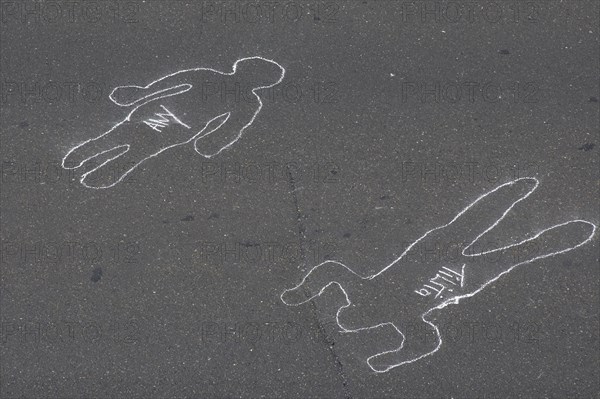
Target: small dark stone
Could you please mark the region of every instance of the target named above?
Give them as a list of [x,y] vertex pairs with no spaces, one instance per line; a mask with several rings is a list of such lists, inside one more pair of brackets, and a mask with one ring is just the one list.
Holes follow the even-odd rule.
[[349,238],[351,235],[351,233],[347,232],[344,234],[343,235],[344,238]]
[[194,216],[192,215],[187,215],[187,216],[181,219],[181,221],[192,221],[194,220]]
[[510,54],[509,50],[505,49],[501,49],[503,50],[499,50],[499,53],[505,55],[506,55]]
[[99,266],[92,271],[91,281],[95,283],[96,282],[98,282],[101,278],[103,273],[101,268]]
[[589,99],[589,102],[598,102],[598,98],[593,96],[592,95]]
[[579,150],[588,151],[592,150],[595,146],[595,144],[593,143],[587,143],[578,148]]

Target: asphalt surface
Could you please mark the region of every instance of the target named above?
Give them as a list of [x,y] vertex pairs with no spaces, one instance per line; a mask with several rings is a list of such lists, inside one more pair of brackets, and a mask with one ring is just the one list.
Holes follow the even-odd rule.
[[[502,184],[523,177],[536,178],[540,185],[485,237],[487,245],[509,245],[557,224],[577,219],[599,224],[599,5],[596,1],[468,2],[374,1],[207,2],[163,1],[37,2],[3,1],[0,34],[2,190],[1,195],[1,298],[0,397],[5,398],[347,397],[364,398],[486,398],[597,397],[599,393],[599,234],[581,247],[517,267],[475,295],[443,309],[434,316],[444,343],[431,355],[380,374],[369,367],[367,358],[397,348],[403,341],[390,325],[354,333],[340,332],[335,313],[345,302],[344,292],[334,284],[313,301],[300,306],[286,306],[279,295],[296,285],[316,264],[334,258],[365,277],[381,270],[428,230],[446,223],[480,196]],[[86,188],[79,180],[94,165],[65,170],[60,164],[71,148],[100,135],[124,120],[131,108],[117,106],[108,96],[116,86],[143,86],[177,71],[203,67],[230,74],[236,60],[255,56],[274,61],[286,70],[281,84],[259,92],[264,106],[239,140],[211,159],[196,153],[192,141],[149,158],[114,186],[103,189]],[[167,107],[184,122],[188,116],[205,115],[203,121],[230,111],[242,121],[257,104],[246,86],[273,79],[274,69],[261,69],[221,87],[219,77],[196,97],[171,96]],[[389,322],[414,308],[404,282],[429,279],[431,271],[396,268],[367,294],[360,286],[347,295],[381,304],[353,318],[358,324],[376,313]],[[539,256],[572,247],[583,241],[578,225],[538,242]],[[154,145],[180,126],[169,121],[140,132],[135,145]],[[473,239],[485,226],[463,224],[432,248]],[[405,334],[427,340],[432,330],[411,321],[401,326]],[[512,201],[500,198],[471,220],[477,224]],[[122,176],[132,165],[116,159],[104,173]],[[219,147],[231,142],[231,136],[215,136]],[[144,98],[133,90],[123,97]]]

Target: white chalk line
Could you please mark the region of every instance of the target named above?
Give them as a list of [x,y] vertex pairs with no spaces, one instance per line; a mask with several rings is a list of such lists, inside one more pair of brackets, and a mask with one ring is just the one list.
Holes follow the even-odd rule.
[[[280,296],[281,301],[289,306],[298,306],[306,303],[321,295],[331,285],[336,284],[342,291],[346,300],[346,305],[341,306],[336,313],[336,321],[342,333],[352,333],[379,328],[385,326],[392,326],[402,338],[401,345],[396,349],[380,352],[367,358],[367,363],[371,370],[377,373],[384,373],[394,368],[420,360],[438,351],[443,342],[438,327],[426,318],[432,311],[442,309],[451,304],[458,304],[461,299],[468,298],[473,296],[518,266],[567,252],[582,246],[591,241],[595,234],[597,227],[593,222],[577,219],[554,225],[542,230],[530,238],[499,248],[475,254],[469,254],[465,253],[474,243],[500,223],[516,204],[530,196],[539,187],[539,180],[533,177],[525,177],[513,180],[501,185],[479,197],[460,212],[449,222],[428,231],[411,244],[407,248],[400,256],[380,271],[372,275],[362,276],[341,262],[333,260],[327,260],[311,268],[299,284],[292,288],[284,290]],[[421,320],[432,327],[437,339],[437,344],[434,349],[415,358],[381,368],[377,368],[371,364],[372,359],[387,354],[400,352],[404,347],[406,337],[399,327],[390,321],[367,327],[351,329],[344,327],[339,319],[340,313],[343,309],[348,308],[352,303],[347,292],[339,281],[331,281],[316,294],[299,303],[288,303],[282,298],[287,292],[299,289],[314,270],[326,264],[336,264],[343,267],[359,278],[365,280],[372,280],[397,263],[418,243],[433,232],[449,226],[481,200],[505,186],[511,185],[522,180],[529,180],[535,182],[534,187],[511,204],[503,214],[488,228],[463,249],[462,254],[466,256],[475,257],[508,249],[536,239],[545,232],[573,223],[583,223],[592,227],[592,231],[585,240],[572,247],[538,256],[526,261],[518,263],[508,268],[483,284],[476,290],[467,294],[452,297],[438,305],[429,309],[422,314]]]
[[[181,70],[155,80],[145,86],[130,85],[118,86],[113,89],[109,95],[109,99],[118,106],[126,107],[139,103],[136,107],[132,109],[126,118],[101,135],[82,142],[69,150],[62,160],[62,168],[67,169],[76,169],[80,167],[86,162],[108,152],[126,146],[126,151],[121,152],[81,176],[80,183],[87,188],[96,189],[104,189],[112,187],[120,182],[143,162],[158,155],[168,149],[187,144],[206,136],[214,132],[226,123],[231,115],[231,111],[215,117],[207,122],[202,130],[187,141],[168,146],[144,158],[134,165],[112,184],[99,187],[91,186],[85,183],[86,176],[127,152],[130,148],[129,144],[119,145],[91,156],[83,160],[76,166],[66,166],[65,161],[72,152],[90,142],[98,139],[110,133],[125,122],[129,121],[133,113],[142,106],[152,101],[184,93],[192,89],[194,85],[186,84],[177,85],[150,94],[129,103],[120,103],[112,96],[117,89],[130,88],[147,89],[158,82],[181,73],[199,71],[207,71],[217,73],[226,76],[230,76],[236,73],[238,63],[248,60],[258,59],[275,64],[280,68],[281,73],[279,79],[273,84],[255,87],[251,91],[258,101],[258,107],[249,122],[243,126],[235,139],[215,153],[210,155],[202,154],[194,144],[195,151],[207,158],[211,158],[228,148],[240,139],[245,129],[252,124],[263,107],[263,103],[256,91],[272,87],[282,82],[286,71],[284,67],[275,61],[259,56],[240,58],[233,64],[232,72],[224,72],[209,68],[196,68]],[[204,130],[214,121],[225,116],[227,117],[217,127],[205,133]],[[155,95],[166,92],[166,94],[157,96]],[[172,91],[182,88],[181,90]]]

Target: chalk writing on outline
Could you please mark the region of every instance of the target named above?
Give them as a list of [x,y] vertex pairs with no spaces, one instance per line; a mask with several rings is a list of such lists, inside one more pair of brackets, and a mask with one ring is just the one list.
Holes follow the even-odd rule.
[[[286,305],[297,306],[313,300],[331,286],[337,286],[343,294],[346,304],[338,308],[335,319],[342,333],[353,333],[382,327],[393,328],[401,338],[400,345],[390,350],[385,350],[368,357],[367,363],[374,372],[383,373],[402,365],[413,363],[434,353],[442,346],[442,340],[439,329],[432,320],[432,313],[476,294],[518,266],[571,251],[591,241],[597,226],[589,221],[575,219],[546,228],[523,240],[498,248],[477,252],[473,251],[475,244],[487,233],[496,227],[515,206],[537,189],[539,182],[536,178],[527,177],[514,180],[499,186],[481,196],[461,211],[449,222],[428,231],[408,246],[400,256],[375,274],[363,276],[338,261],[328,260],[312,268],[297,286],[285,290],[281,295],[281,299]],[[472,237],[481,231],[474,239],[468,238],[452,260],[443,259],[427,262],[417,256],[418,248],[432,248],[432,243],[447,239],[452,239],[466,232]],[[426,323],[432,339],[419,339],[406,330],[406,326],[415,326],[415,321]],[[527,251],[534,246],[538,251]],[[387,277],[379,279],[385,271]]]
[[186,124],[182,122],[172,113],[165,107],[162,104],[160,107],[167,112],[163,113],[157,113],[156,116],[159,119],[152,119],[144,120],[143,122],[152,129],[159,132],[162,132],[162,128],[166,127],[169,123],[168,117],[170,117],[177,123],[187,128],[188,130],[192,128]]
[[[108,95],[111,101],[120,107],[133,107],[126,117],[100,136],[83,142],[68,151],[62,161],[62,168],[75,170],[88,161],[99,157],[108,158],[82,175],[80,181],[85,187],[98,189],[112,187],[121,181],[144,161],[157,155],[168,149],[194,142],[195,151],[207,158],[211,158],[234,144],[254,121],[263,105],[257,90],[270,88],[280,83],[285,76],[285,69],[275,61],[256,56],[239,59],[233,65],[232,72],[223,72],[208,68],[186,69],[167,75],[144,86],[130,85],[117,87]],[[239,88],[240,79],[252,84],[252,97],[250,102],[231,101],[220,104],[206,104],[206,93],[216,76],[222,79],[222,89],[232,91],[231,86]],[[129,167],[120,174],[101,174],[101,168],[117,158]]]
[[462,289],[464,286],[464,268],[467,264],[463,264],[459,272],[451,269],[445,266],[432,278],[428,282],[428,284],[424,284],[423,288],[414,291],[421,296],[426,296],[430,295],[434,292],[436,293],[435,298],[439,297],[443,299],[442,293],[447,289],[451,293],[455,290],[451,287],[459,285]]

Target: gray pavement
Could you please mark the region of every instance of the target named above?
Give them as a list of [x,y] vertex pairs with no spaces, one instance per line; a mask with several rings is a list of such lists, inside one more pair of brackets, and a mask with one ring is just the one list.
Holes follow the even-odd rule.
[[[590,225],[575,222],[549,231],[521,252],[465,269],[463,294],[469,294],[513,264],[525,262],[458,304],[428,314],[429,325],[420,318],[432,305],[414,292],[452,260],[448,251],[474,239],[524,193],[499,192],[462,223],[401,260],[379,279],[360,281],[337,266],[299,291],[307,300],[332,280],[338,282],[304,305],[286,306],[279,295],[298,284],[319,263],[335,259],[362,276],[372,276],[401,256],[408,246],[428,231],[451,221],[460,211],[500,185],[530,176],[540,184],[480,241],[489,250],[527,239],[547,228],[573,220],[599,223],[599,4],[593,1],[470,2],[454,1],[96,1],[3,1],[0,34],[1,114],[1,298],[0,397],[5,398],[209,398],[216,397],[349,398],[587,398],[599,395],[599,235],[587,240]],[[392,323],[406,336],[405,350],[369,363],[372,356],[399,348],[403,337],[389,324],[356,332],[342,331],[335,314],[347,299],[351,299],[347,330],[373,326],[371,320]],[[251,89],[273,83],[280,69],[266,63],[233,71],[235,61],[255,56],[274,61],[286,71],[278,85],[256,91],[262,103],[261,111]],[[107,152],[73,169],[85,158],[126,143],[137,151],[108,163],[83,185],[80,178],[116,153]],[[63,169],[63,158],[76,146],[114,128],[114,134]],[[197,142],[210,119],[231,112],[225,125]],[[144,89],[159,78],[193,68],[212,68],[198,76],[179,75]],[[127,86],[110,98],[114,87]]]

